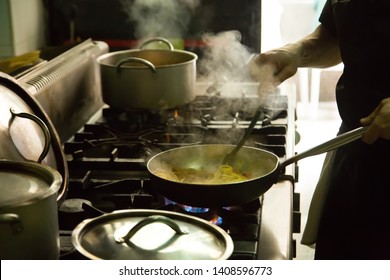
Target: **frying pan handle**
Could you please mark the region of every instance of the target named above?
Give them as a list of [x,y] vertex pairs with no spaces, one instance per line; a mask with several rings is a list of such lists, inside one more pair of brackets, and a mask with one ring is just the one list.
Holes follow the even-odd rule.
[[158,41],[161,42],[165,43],[168,47],[171,52],[172,50],[173,52],[174,48],[171,42],[168,40],[162,37],[154,37],[149,39],[148,39],[143,42],[140,47],[140,49],[142,49],[148,44],[152,42]]
[[149,61],[145,59],[134,57],[127,57],[129,58],[125,58],[119,61],[116,66],[117,70],[117,73],[120,73],[121,69],[121,66],[126,63],[133,62],[140,63],[145,65],[148,66],[153,73],[156,73],[156,68],[154,64]]
[[166,242],[157,248],[155,249],[147,249],[141,248],[135,244],[130,240],[138,231],[147,225],[153,223],[162,223],[167,225],[173,229],[179,235],[187,234],[189,233],[185,230],[181,229],[177,223],[171,219],[167,217],[159,215],[154,215],[140,221],[133,227],[130,230],[125,236],[116,238],[116,242],[119,243],[125,243],[130,246],[144,250],[154,251],[163,248],[168,245],[175,239],[171,238]]
[[312,156],[321,154],[335,149],[358,139],[364,134],[368,127],[360,127],[342,134],[332,139],[303,152],[287,159],[279,165],[283,168],[301,159]]

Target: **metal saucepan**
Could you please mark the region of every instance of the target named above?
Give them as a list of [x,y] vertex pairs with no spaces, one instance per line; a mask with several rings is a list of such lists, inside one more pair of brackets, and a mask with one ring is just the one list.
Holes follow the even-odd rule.
[[[196,65],[197,55],[188,51],[178,50],[174,50],[172,44],[166,39],[158,37],[146,40],[139,49],[113,52],[99,56],[97,60],[100,67],[103,97],[104,102],[113,107],[123,109],[149,109],[172,108],[186,104],[192,101],[195,97]],[[166,43],[170,49],[141,49],[152,41],[160,41]]]
[[134,209],[132,210],[121,210],[105,214],[92,219],[84,220],[72,231],[72,241],[76,249],[85,256],[90,259],[167,260],[222,260],[230,257],[234,246],[231,237],[221,228],[205,220],[185,214],[160,210]]
[[249,202],[257,198],[263,194],[278,180],[286,166],[306,157],[317,155],[337,148],[361,137],[366,128],[362,127],[338,136],[324,143],[297,155],[289,158],[281,162],[278,156],[271,152],[257,148],[247,147],[242,147],[236,155],[233,163],[231,164],[235,170],[249,174],[251,179],[238,182],[230,182],[220,184],[185,183],[165,178],[161,174],[168,173],[175,169],[191,169],[211,171],[216,170],[221,166],[224,158],[235,146],[227,144],[209,144],[181,147],[165,151],[156,155],[149,160],[147,164],[147,168],[151,175],[151,181],[153,185],[158,191],[169,199],[181,204],[202,207],[221,207],[234,205],[238,205]]
[[62,183],[62,176],[58,171],[46,165],[30,162],[0,160],[0,259],[58,259],[60,250],[59,241],[57,197],[58,192]]

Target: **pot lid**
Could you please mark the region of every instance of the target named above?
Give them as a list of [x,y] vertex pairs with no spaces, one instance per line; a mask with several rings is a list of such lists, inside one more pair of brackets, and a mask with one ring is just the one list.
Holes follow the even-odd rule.
[[145,260],[210,260],[227,259],[233,251],[233,242],[230,236],[223,230],[217,226],[199,218],[184,214],[159,210],[125,210],[117,211],[84,221],[77,226],[72,234],[72,242],[78,251],[90,259],[122,259]]
[[45,198],[57,192],[62,184],[62,177],[59,172],[47,166],[41,164],[30,162],[20,162],[4,160],[0,160],[0,211],[5,209],[27,205]]
[[[0,159],[4,159],[12,161],[40,161],[58,171],[63,178],[61,188],[58,190],[57,201],[62,202],[65,198],[67,190],[68,180],[68,173],[67,164],[58,135],[53,125],[48,117],[37,101],[24,89],[19,85],[15,79],[8,75],[0,72]],[[47,154],[41,161],[41,157],[44,153],[45,148],[47,148]],[[47,127],[47,132],[43,131],[42,126]],[[46,135],[50,135],[48,141]],[[19,118],[15,116],[24,116]]]

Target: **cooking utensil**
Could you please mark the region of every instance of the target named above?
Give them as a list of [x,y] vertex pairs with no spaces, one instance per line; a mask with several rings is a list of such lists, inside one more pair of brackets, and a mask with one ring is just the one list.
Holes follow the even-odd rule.
[[121,210],[106,214],[84,221],[77,226],[72,233],[72,241],[76,249],[89,259],[123,259],[146,260],[186,259],[193,260],[227,259],[233,251],[233,242],[230,236],[218,226],[199,218],[184,214],[160,210]]
[[[61,201],[66,194],[67,188],[67,164],[58,135],[53,125],[37,101],[19,85],[15,79],[4,73],[0,73],[0,110],[2,113],[0,119],[0,158],[9,160],[22,161],[34,161],[41,162],[59,171],[63,177],[63,184],[60,189],[58,195],[58,200]],[[34,121],[36,124],[28,120],[22,120],[24,117]],[[43,159],[41,154],[46,154]],[[47,146],[50,146],[46,153]]]
[[251,179],[239,182],[227,182],[223,184],[215,184],[185,183],[167,179],[160,176],[161,172],[171,172],[173,168],[204,170],[216,170],[221,166],[224,156],[234,148],[234,145],[224,144],[210,144],[181,147],[165,151],[156,155],[149,160],[147,164],[147,168],[151,175],[151,183],[159,192],[168,198],[178,203],[192,206],[217,208],[227,206],[244,204],[257,198],[266,192],[278,179],[286,166],[306,157],[317,155],[337,148],[359,138],[365,131],[367,127],[362,127],[340,135],[324,143],[306,151],[289,158],[281,162],[278,156],[271,152],[261,149],[243,146],[237,153],[232,166],[235,170],[251,174]]
[[0,160],[0,259],[59,259],[59,241],[57,199],[57,195],[62,183],[62,177],[60,173],[52,168],[42,164],[31,162],[20,162],[16,161]]
[[[234,160],[235,156],[240,149],[247,140],[251,134],[260,117],[263,113],[263,108],[259,107],[256,111],[245,133],[239,142],[232,151],[225,156],[223,160],[223,164],[231,165]],[[264,118],[270,119],[266,116]]]
[[[188,51],[178,50],[174,50],[172,44],[165,38],[158,37],[148,39],[142,44],[140,49],[134,50],[118,51],[102,55],[97,58],[100,69],[102,84],[103,100],[112,107],[124,109],[134,108],[139,109],[150,109],[171,108],[184,105],[193,100],[195,96],[196,66],[197,55]],[[170,49],[142,49],[148,44],[155,41],[164,42]]]
[[37,101],[27,92],[18,83],[14,78],[4,73],[0,73],[0,159],[4,159],[12,161],[28,161],[41,162],[60,172],[63,178],[61,187],[57,192],[59,205],[65,198],[68,186],[68,172],[66,159],[57,133],[52,123]]

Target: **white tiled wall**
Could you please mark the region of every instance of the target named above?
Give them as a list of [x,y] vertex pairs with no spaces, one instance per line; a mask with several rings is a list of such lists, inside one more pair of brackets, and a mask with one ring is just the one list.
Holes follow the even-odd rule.
[[45,21],[42,0],[0,0],[0,57],[7,57],[20,55],[37,49],[45,45]]

